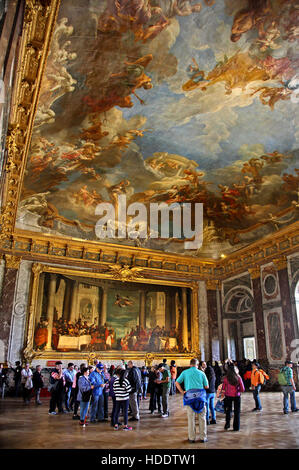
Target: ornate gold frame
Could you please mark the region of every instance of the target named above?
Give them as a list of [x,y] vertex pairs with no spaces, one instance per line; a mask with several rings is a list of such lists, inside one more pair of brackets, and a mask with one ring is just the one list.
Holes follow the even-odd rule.
[[[136,272],[128,267],[124,268],[120,268],[120,274],[118,280],[111,271],[101,273],[97,272],[61,267],[55,267],[38,263],[32,264],[32,271],[33,275],[27,329],[27,334],[26,345],[23,351],[24,360],[31,363],[32,359],[66,359],[70,358],[75,359],[84,359],[89,361],[96,355],[108,360],[121,360],[125,355],[126,359],[145,360],[148,364],[155,360],[159,361],[164,357],[170,357],[173,359],[187,359],[200,356],[199,345],[199,325],[198,302],[198,284],[197,282],[161,280],[144,278],[139,270]],[[191,353],[151,353],[139,351],[100,351],[99,353],[81,352],[60,352],[54,351],[46,352],[34,350],[34,328],[38,298],[40,274],[44,272],[49,273],[61,274],[109,280],[117,280],[120,282],[128,282],[152,284],[164,286],[183,287],[191,289],[191,349]],[[126,274],[125,279],[121,273],[125,268]]]

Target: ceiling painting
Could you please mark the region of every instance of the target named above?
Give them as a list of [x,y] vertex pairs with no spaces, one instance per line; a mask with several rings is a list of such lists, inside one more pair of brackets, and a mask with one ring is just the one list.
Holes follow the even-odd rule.
[[204,219],[204,240],[201,249],[185,250],[183,240],[148,238],[133,240],[116,240],[120,243],[202,257],[215,257],[235,251],[298,220],[298,188],[299,174],[298,151],[299,130],[298,115],[298,36],[298,2],[294,0],[220,0],[216,1],[152,0],[62,0],[43,79],[18,211],[17,228],[96,241],[95,226],[98,219],[94,209],[101,202],[115,203],[118,195],[125,194],[129,203],[203,203]]

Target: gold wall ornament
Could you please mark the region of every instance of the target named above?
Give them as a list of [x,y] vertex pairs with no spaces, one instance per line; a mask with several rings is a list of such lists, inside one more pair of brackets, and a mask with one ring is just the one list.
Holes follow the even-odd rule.
[[89,352],[88,359],[88,365],[92,365],[92,366],[94,365],[94,361],[96,358],[96,353],[92,352],[90,354]]
[[155,356],[151,353],[147,353],[144,358],[144,360],[146,367],[151,367],[152,364],[155,358]]
[[20,263],[22,259],[22,258],[17,256],[5,254],[5,265],[7,268],[14,269],[19,269]]
[[32,266],[32,272],[36,275],[38,275],[43,272],[43,265],[39,263],[34,263]]
[[283,269],[287,268],[287,258],[284,256],[279,256],[281,257],[275,258],[273,259],[273,263],[278,271]]
[[31,365],[33,359],[39,355],[29,347],[25,347],[22,352],[23,361],[24,363],[28,363]]
[[214,279],[208,279],[206,282],[206,289],[209,290],[219,290],[221,286],[221,281]]
[[260,273],[260,266],[258,265],[255,266],[250,268],[248,268],[249,274],[250,272],[251,279],[255,279],[259,278],[261,274]]
[[131,267],[127,265],[110,265],[109,267],[109,271],[112,275],[113,279],[123,281],[121,282],[129,281],[133,281],[137,278],[141,278],[144,276],[140,273],[145,270],[142,268],[135,267]]

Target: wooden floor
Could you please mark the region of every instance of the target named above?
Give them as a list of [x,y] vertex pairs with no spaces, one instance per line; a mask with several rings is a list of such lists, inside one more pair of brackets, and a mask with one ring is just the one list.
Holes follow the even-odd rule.
[[[167,419],[161,418],[158,414],[150,415],[148,409],[149,400],[141,402],[141,421],[133,424],[133,431],[129,432],[120,431],[114,431],[109,423],[103,423],[91,424],[85,428],[80,427],[78,421],[72,420],[72,414],[55,415],[48,415],[48,409],[49,399],[42,399],[44,405],[36,406],[33,401],[28,407],[24,405],[21,398],[7,398],[0,400],[0,449],[7,449],[146,449],[285,449],[299,449],[299,412],[284,415],[282,409],[282,393],[270,393],[265,392],[261,394],[263,409],[262,413],[254,413],[250,411],[254,406],[253,395],[249,392],[242,395],[241,432],[224,431],[224,416],[217,413],[217,425],[208,425],[208,442],[204,444],[197,442],[193,444],[188,443],[186,411],[183,406],[181,395],[170,397],[170,406],[171,416]],[[296,393],[297,407],[299,404],[299,393]]]

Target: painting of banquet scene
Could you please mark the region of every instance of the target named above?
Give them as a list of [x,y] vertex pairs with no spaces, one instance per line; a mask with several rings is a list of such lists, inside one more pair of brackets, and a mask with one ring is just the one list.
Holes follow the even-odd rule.
[[191,309],[189,289],[170,286],[165,286],[131,283],[126,283],[58,274],[42,273],[40,277],[35,313],[34,350],[39,351],[121,351],[178,352],[182,353],[190,351]]

